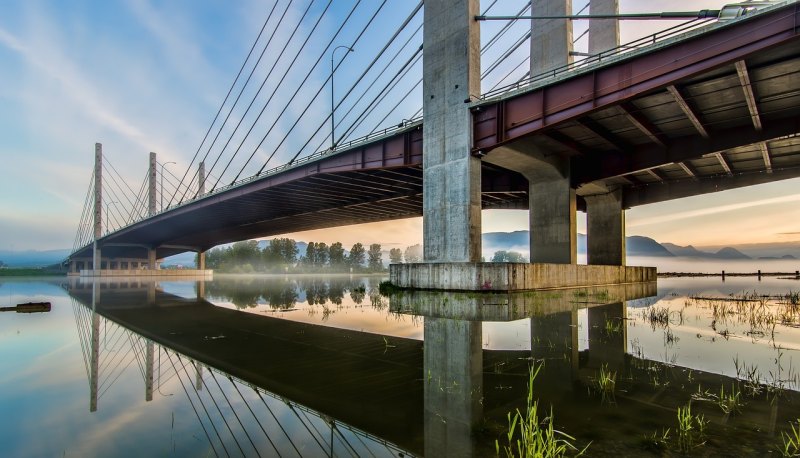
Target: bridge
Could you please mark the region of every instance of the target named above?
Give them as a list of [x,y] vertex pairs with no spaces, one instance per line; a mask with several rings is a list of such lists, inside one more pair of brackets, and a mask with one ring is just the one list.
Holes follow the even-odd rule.
[[[207,192],[201,163],[193,197],[156,212],[157,164],[151,156],[148,212],[116,230],[103,233],[101,165],[96,165],[92,230],[83,232],[69,260],[74,271],[95,265],[122,269],[119,259],[140,260],[136,265],[156,269],[156,259],[187,251],[202,252],[218,244],[291,232],[423,215],[425,262],[474,263],[480,260],[480,210],[490,208],[530,209],[531,263],[576,264],[576,210],[587,211],[588,264],[624,266],[625,208],[800,176],[800,103],[799,2],[787,1],[733,21],[694,21],[619,47],[618,26],[589,27],[590,43],[600,51],[573,63],[570,21],[532,19],[530,76],[509,86],[480,93],[480,29],[477,0],[462,0],[456,7],[441,1],[425,2],[423,35],[423,117],[330,148]],[[568,2],[553,0],[534,7],[555,16]],[[591,8],[617,8],[614,1],[592,0]],[[553,31],[546,47],[540,46],[544,23]],[[97,145],[96,164],[103,164],[101,145]]]

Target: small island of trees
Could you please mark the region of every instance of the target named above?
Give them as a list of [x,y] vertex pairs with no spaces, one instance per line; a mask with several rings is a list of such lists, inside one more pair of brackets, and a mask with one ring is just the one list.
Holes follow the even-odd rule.
[[[206,252],[206,267],[220,272],[241,273],[342,273],[347,272],[370,273],[385,272],[381,244],[375,243],[366,247],[361,243],[355,243],[347,251],[341,242],[332,243],[330,246],[323,242],[309,242],[301,255],[297,241],[287,238],[278,238],[262,242],[254,240],[236,242],[229,246],[215,248]],[[389,250],[389,259],[392,263],[411,262],[420,262],[422,257],[422,247],[418,244],[406,248],[404,252],[397,248]]]

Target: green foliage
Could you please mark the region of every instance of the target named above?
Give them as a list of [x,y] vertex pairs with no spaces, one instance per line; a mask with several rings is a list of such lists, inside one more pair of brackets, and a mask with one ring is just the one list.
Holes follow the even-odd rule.
[[392,248],[389,253],[390,261],[390,263],[395,263],[393,264],[402,263],[403,261],[403,256],[402,251],[398,248]]
[[368,253],[368,269],[373,272],[378,272],[384,269],[382,261],[381,245],[376,243],[370,245]]
[[518,408],[512,418],[512,413],[508,414],[509,429],[507,435],[508,445],[500,447],[499,440],[495,442],[497,456],[501,454],[501,450],[508,457],[561,457],[566,456],[568,452],[577,452],[576,456],[582,455],[589,446],[580,451],[570,442],[576,439],[565,433],[554,429],[554,418],[552,406],[549,415],[540,420],[538,413],[538,400],[533,401],[533,385],[536,377],[543,366],[543,362],[532,366],[529,371],[529,380],[526,413],[523,415]]
[[513,251],[509,251],[501,250],[495,252],[490,262],[498,262],[521,263],[527,263],[528,261],[526,257],[520,253]]
[[423,257],[423,250],[421,244],[416,244],[406,248],[404,252],[404,259],[406,263],[418,263],[422,261]]
[[[785,431],[781,433],[782,443],[782,447],[778,445],[778,451],[785,457],[800,457],[800,426],[799,424],[796,428],[794,423],[790,423],[791,433]],[[796,423],[800,424],[800,417],[796,422]]]
[[704,444],[705,434],[705,427],[708,423],[702,414],[693,415],[691,411],[691,401],[684,407],[678,407],[677,411],[678,425],[678,445],[680,450],[685,453],[696,447]]
[[350,266],[355,270],[361,269],[364,265],[366,257],[366,251],[361,243],[356,243],[351,247],[348,259]]
[[330,266],[334,270],[344,270],[346,263],[345,251],[341,242],[335,242],[328,248],[329,254],[328,258]]

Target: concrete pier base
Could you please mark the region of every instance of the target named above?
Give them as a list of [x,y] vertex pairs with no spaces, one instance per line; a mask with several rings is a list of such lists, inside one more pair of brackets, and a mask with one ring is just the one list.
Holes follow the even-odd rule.
[[85,269],[80,271],[80,277],[147,277],[170,278],[198,278],[211,279],[213,276],[213,270],[179,269],[168,269],[164,270],[148,269],[105,269],[99,270]]
[[419,263],[417,264],[390,264],[390,280],[394,285],[402,288],[417,289],[463,291],[524,291],[647,282],[657,281],[657,269],[652,267],[608,266],[602,265],[495,263]]

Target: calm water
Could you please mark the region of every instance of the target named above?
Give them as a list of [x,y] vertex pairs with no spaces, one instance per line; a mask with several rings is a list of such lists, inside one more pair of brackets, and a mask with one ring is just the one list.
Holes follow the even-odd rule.
[[[506,295],[407,293],[390,298],[378,294],[378,277],[219,277],[209,282],[167,282],[3,279],[0,283],[0,307],[31,301],[51,301],[50,313],[1,313],[0,320],[0,452],[4,456],[493,456],[496,438],[505,443],[509,412],[525,408],[530,365],[543,365],[532,387],[544,418],[552,409],[555,428],[575,436],[575,446],[588,446],[589,456],[731,456],[777,454],[783,435],[799,417],[800,311],[796,304],[800,281],[774,278],[671,278],[649,285]],[[691,403],[691,415],[702,415],[704,431],[680,436],[677,411]],[[724,402],[730,393],[739,393],[736,402]],[[605,376],[614,379],[613,385],[599,383]]]

